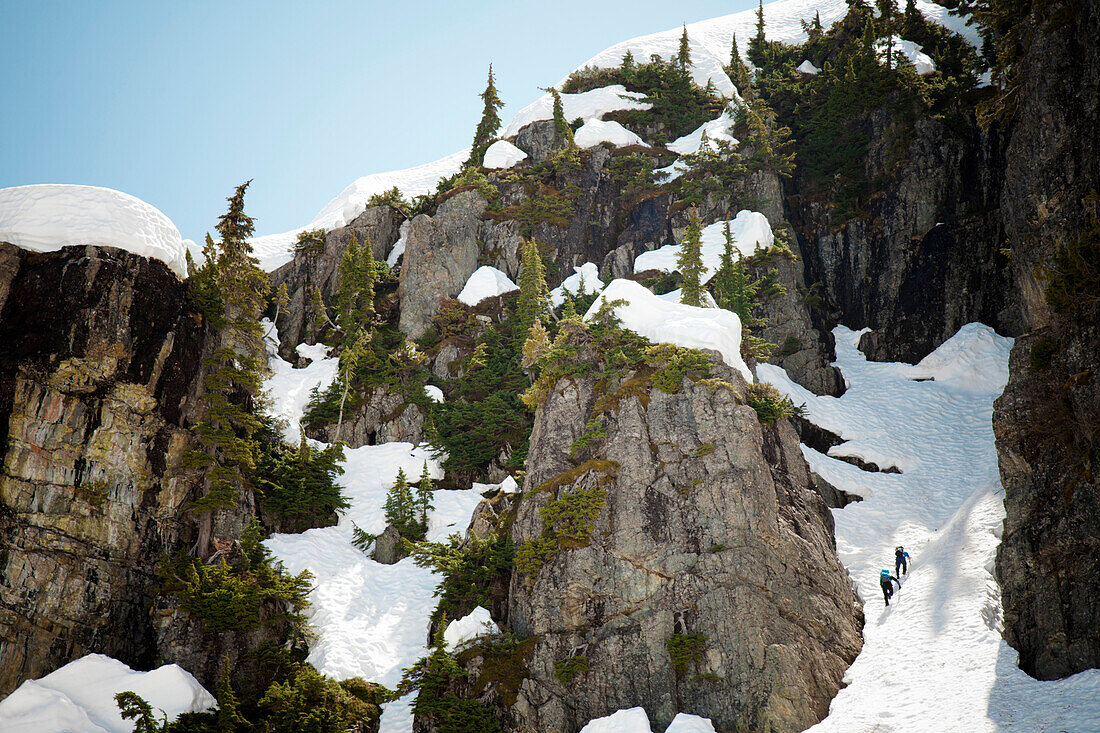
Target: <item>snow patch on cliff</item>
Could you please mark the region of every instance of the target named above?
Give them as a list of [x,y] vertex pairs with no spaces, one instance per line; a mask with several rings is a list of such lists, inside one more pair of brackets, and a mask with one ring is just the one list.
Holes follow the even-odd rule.
[[603,303],[623,300],[627,303],[615,306],[615,313],[621,319],[623,327],[632,330],[654,343],[668,343],[694,349],[711,349],[719,352],[726,364],[740,372],[749,383],[755,381],[740,354],[741,324],[737,315],[729,311],[715,308],[702,308],[664,300],[634,281],[615,279],[607,286],[585,315],[585,320],[592,318]]
[[72,245],[90,245],[114,247],[164,262],[181,278],[186,277],[186,245],[178,230],[169,218],[153,206],[131,195],[111,189],[93,186],[52,184],[41,184],[0,189],[0,240],[31,251],[50,252]]

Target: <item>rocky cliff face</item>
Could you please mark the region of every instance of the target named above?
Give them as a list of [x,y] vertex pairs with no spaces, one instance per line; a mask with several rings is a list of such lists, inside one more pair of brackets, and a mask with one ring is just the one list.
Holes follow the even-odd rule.
[[181,518],[195,488],[176,471],[183,453],[193,446],[184,425],[197,397],[204,332],[187,306],[183,285],[162,263],[109,248],[73,247],[54,254],[32,254],[0,243],[0,445],[3,451],[3,472],[0,476],[0,696],[10,691],[26,678],[38,677],[83,654],[100,651],[141,669],[153,664],[156,646],[150,611],[156,590],[155,561],[189,545],[193,540],[193,526]]
[[[594,376],[560,381],[536,414],[523,496],[511,533],[520,555],[509,593],[508,620],[516,634],[534,637],[526,678],[510,711],[517,729],[575,731],[591,718],[636,705],[642,705],[659,729],[680,710],[710,717],[718,730],[799,731],[823,718],[847,668],[861,647],[862,610],[834,551],[831,515],[815,492],[793,428],[785,422],[766,427],[739,397],[747,387],[738,374],[716,363],[713,380],[685,380],[677,395],[650,388],[638,374],[628,374],[618,383],[598,386]],[[541,541],[552,524],[563,538],[541,566],[524,564],[524,544]],[[579,454],[575,447],[595,415],[601,430]]]
[[[1010,336],[1021,332],[1024,326],[1007,257],[999,251],[1006,245],[999,213],[1003,142],[996,130],[981,131],[971,113],[954,112],[948,121],[921,117],[914,123],[898,120],[882,109],[857,122],[870,142],[864,160],[864,176],[882,186],[862,216],[847,222],[837,221],[833,203],[813,193],[808,181],[797,175],[788,186],[788,207],[805,262],[805,281],[825,300],[829,321],[856,329],[873,328],[860,345],[871,359],[916,362],[970,321],[981,321]],[[908,139],[901,161],[889,146]]]
[[[1100,310],[1097,306],[1100,278],[1095,269],[1100,255],[1096,195],[1100,187],[1100,162],[1095,135],[1100,125],[1100,6],[1085,2],[1051,18],[1045,9],[1037,9],[1023,21],[1024,36],[1031,44],[1022,59],[1011,136],[1008,144],[1001,205],[1012,254],[1016,288],[1031,331],[1013,347],[1009,384],[995,406],[994,422],[1007,515],[996,568],[1002,590],[1006,640],[1020,652],[1020,668],[1041,679],[1057,678],[1100,665],[1100,599],[1095,580],[1100,569],[1100,499],[1095,469],[1100,463]],[[1054,263],[1059,247],[1093,258],[1091,281],[1086,270],[1041,281],[1039,262]],[[1068,283],[1074,308],[1055,312],[1042,293],[1051,282]]]
[[281,340],[281,352],[284,358],[292,362],[297,358],[293,351],[294,346],[307,341],[309,321],[308,305],[314,287],[319,288],[325,301],[330,303],[335,302],[339,283],[339,264],[352,238],[362,243],[370,240],[373,258],[384,262],[399,237],[400,227],[404,219],[400,213],[388,206],[371,206],[346,226],[325,233],[321,244],[308,251],[297,252],[291,261],[274,271],[271,276],[273,289],[286,283],[290,302],[289,306],[281,310],[277,323]]

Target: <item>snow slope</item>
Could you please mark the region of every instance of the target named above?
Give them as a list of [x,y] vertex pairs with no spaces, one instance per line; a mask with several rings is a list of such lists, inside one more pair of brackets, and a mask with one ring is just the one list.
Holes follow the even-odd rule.
[[122,662],[100,654],[89,654],[68,664],[37,680],[27,680],[0,703],[0,730],[10,733],[131,733],[135,722],[125,720],[120,716],[114,696],[118,692],[133,691],[150,703],[159,719],[162,711],[171,722],[182,712],[200,712],[216,707],[216,700],[191,674],[174,664],[146,672],[135,671]]
[[[865,603],[865,643],[827,717],[810,731],[836,733],[935,731],[1070,731],[1077,733],[1100,730],[1100,669],[1055,682],[1037,682],[1016,668],[1016,654],[1000,637],[1002,609],[992,568],[1005,514],[991,424],[992,403],[1004,388],[1011,340],[976,322],[966,326],[917,365],[869,362],[856,349],[861,332],[835,328],[837,362],[849,386],[841,398],[815,396],[788,379],[782,368],[759,364],[758,376],[805,405],[810,419],[849,441],[832,451],[900,467],[902,474],[870,473],[802,446],[811,468],[832,484],[865,498],[834,512],[838,552]],[[877,581],[880,568],[893,569],[894,546],[905,545],[914,564],[890,607],[885,607]]]
[[131,195],[107,188],[78,185],[44,184],[0,189],[0,240],[35,252],[50,252],[72,245],[94,245],[115,247],[164,262],[181,278],[186,277],[186,244],[172,221],[155,207]]
[[291,260],[293,246],[300,232],[319,229],[329,230],[346,225],[364,211],[371,197],[397,187],[407,199],[434,192],[439,181],[458,172],[462,164],[469,156],[469,147],[458,152],[432,162],[402,170],[366,175],[353,182],[327,204],[308,225],[287,232],[256,237],[250,240],[262,270],[271,271]]

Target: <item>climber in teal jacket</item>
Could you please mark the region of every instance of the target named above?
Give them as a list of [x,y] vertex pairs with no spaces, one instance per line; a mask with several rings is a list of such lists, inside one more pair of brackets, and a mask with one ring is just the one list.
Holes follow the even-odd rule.
[[897,583],[900,590],[901,584],[899,579],[891,575],[889,569],[883,569],[880,574],[880,585],[883,590],[885,605],[890,606],[890,599],[894,593],[893,583]]

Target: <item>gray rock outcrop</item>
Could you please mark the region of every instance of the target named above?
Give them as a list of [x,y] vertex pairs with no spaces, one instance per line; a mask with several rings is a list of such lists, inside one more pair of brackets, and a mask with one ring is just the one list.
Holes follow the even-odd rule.
[[[823,718],[861,644],[862,609],[835,552],[831,516],[815,490],[792,427],[786,422],[764,427],[738,396],[746,386],[738,374],[718,363],[712,373],[722,381],[685,381],[678,395],[638,386],[639,379],[608,385],[602,395],[617,394],[617,407],[595,414],[592,407],[601,396],[595,376],[561,380],[537,411],[522,500],[511,533],[519,555],[510,590],[507,620],[517,635],[534,637],[526,678],[510,711],[517,729],[575,731],[590,719],[632,706],[643,706],[658,730],[681,710],[711,718],[719,731],[749,730],[798,731]],[[546,522],[573,530],[532,567],[524,553],[543,539]],[[594,413],[605,433],[574,459],[575,445]]]
[[413,219],[408,229],[404,262],[401,271],[398,291],[400,300],[400,329],[414,339],[422,336],[443,299],[456,297],[470,276],[477,268],[480,249],[478,237],[479,225],[487,204],[477,192],[465,191],[453,196],[440,204],[434,216],[420,215]]

